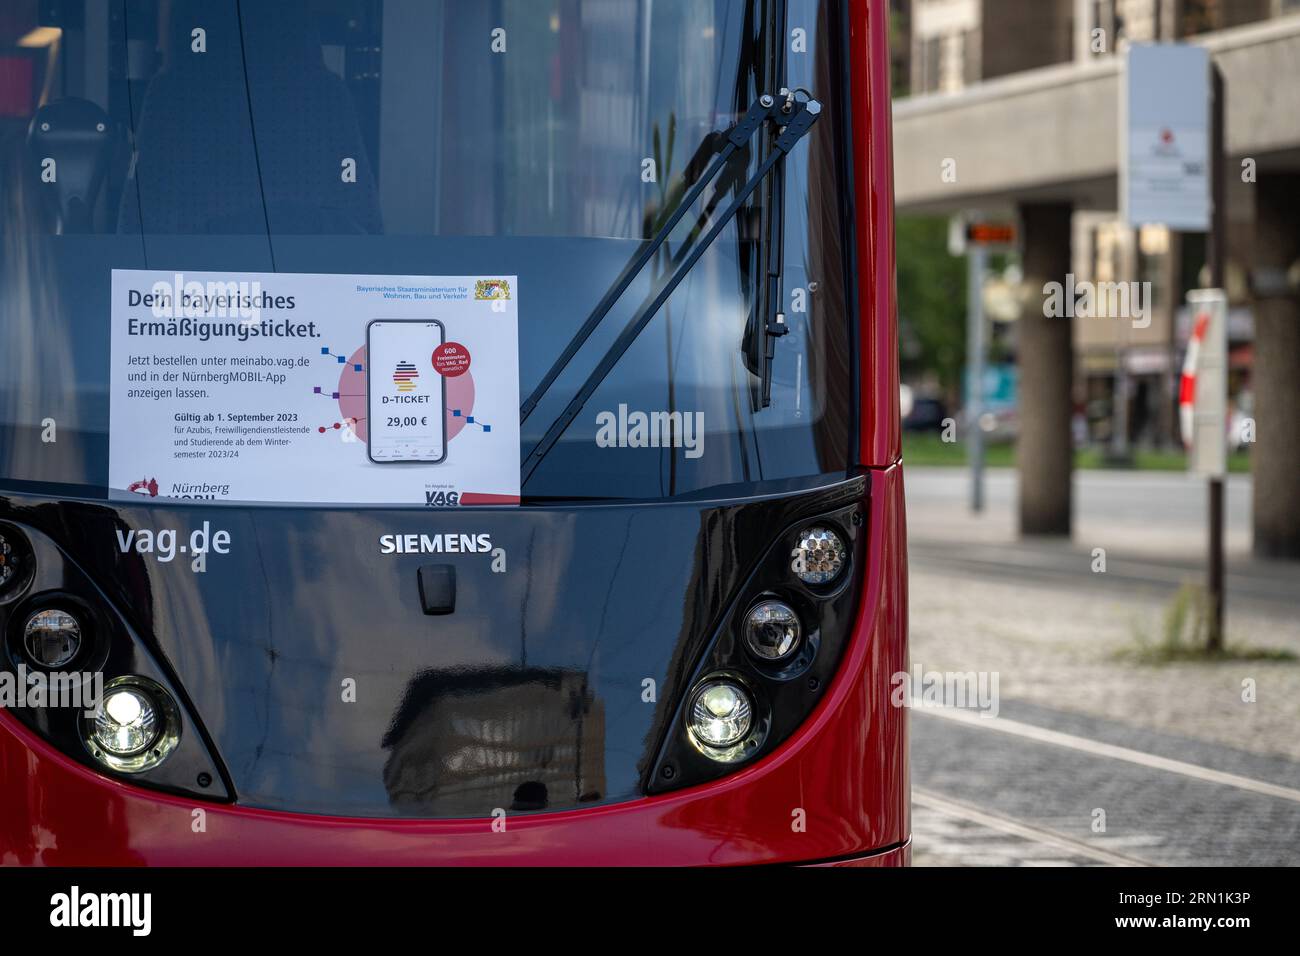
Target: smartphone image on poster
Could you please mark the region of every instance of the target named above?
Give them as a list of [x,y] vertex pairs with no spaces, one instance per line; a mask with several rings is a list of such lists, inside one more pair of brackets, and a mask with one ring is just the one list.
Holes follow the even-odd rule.
[[368,323],[366,372],[368,417],[367,434],[368,456],[376,464],[411,462],[431,464],[444,461],[447,453],[445,429],[445,378],[433,368],[433,353],[445,340],[445,327],[437,320],[378,320]]

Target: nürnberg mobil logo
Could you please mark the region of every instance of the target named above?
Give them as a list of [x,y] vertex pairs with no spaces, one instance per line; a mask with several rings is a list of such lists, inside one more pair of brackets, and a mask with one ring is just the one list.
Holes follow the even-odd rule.
[[159,486],[156,478],[149,478],[136,481],[128,485],[127,491],[149,497],[158,497]]

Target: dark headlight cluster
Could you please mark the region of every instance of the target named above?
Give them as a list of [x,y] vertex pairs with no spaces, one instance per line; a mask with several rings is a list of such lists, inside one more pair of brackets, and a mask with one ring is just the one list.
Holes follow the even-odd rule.
[[833,673],[851,628],[854,598],[853,552],[862,518],[856,504],[810,521],[802,521],[773,541],[699,663],[646,785],[647,792],[662,792],[716,777],[770,750],[804,720]]
[[148,649],[85,576],[48,537],[33,529],[0,521],[0,669],[46,678],[50,687],[79,688],[76,704],[49,699],[13,709],[17,717],[64,752],[101,770],[132,777],[142,783],[177,791],[196,791],[207,797],[226,797],[222,775],[181,704],[169,677]]

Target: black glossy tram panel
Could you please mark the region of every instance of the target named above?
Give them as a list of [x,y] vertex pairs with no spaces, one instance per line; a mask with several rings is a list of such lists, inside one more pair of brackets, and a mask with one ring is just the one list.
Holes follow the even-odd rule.
[[[758,561],[796,522],[862,501],[867,481],[858,479],[784,496],[735,501],[415,512],[239,508],[232,506],[115,505],[0,495],[0,516],[47,534],[102,589],[105,600],[171,670],[215,744],[240,804],[285,810],[362,816],[484,817],[496,810],[555,810],[638,798],[691,674]],[[454,567],[454,611],[428,615],[419,570],[432,565]],[[200,572],[188,546],[220,531],[229,537],[224,553],[207,552]]]

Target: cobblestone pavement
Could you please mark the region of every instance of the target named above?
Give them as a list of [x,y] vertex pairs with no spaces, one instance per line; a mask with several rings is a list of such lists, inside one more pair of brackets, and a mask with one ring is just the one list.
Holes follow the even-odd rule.
[[[1134,730],[1129,725],[1005,700],[998,718],[957,721],[921,709],[911,713],[914,802],[914,862],[920,865],[1300,865],[1300,763],[1166,734]],[[1018,727],[1053,731],[1079,746],[1034,740],[993,728],[1008,721]],[[1132,759],[1119,759],[1086,749],[1098,744],[1131,752]]]
[[[1123,521],[1133,523],[1146,507],[1150,517],[1137,528],[1116,528],[1106,542],[1107,572],[1093,573],[1090,543],[1019,543],[1006,534],[1011,495],[991,493],[989,516],[974,521],[950,500],[961,493],[961,474],[908,476],[912,672],[986,672],[998,675],[999,718],[988,721],[956,721],[925,709],[913,709],[914,859],[917,865],[1300,864],[1300,664],[1295,661],[1235,661],[1139,666],[1116,656],[1141,636],[1158,639],[1163,614],[1180,582],[1199,573],[1186,529],[1199,503],[1198,489],[1175,489],[1168,479],[1125,484],[1112,474],[1079,497],[1096,507],[1119,495]],[[1231,643],[1300,652],[1300,566],[1253,564],[1238,554],[1229,587],[1228,635]],[[1241,521],[1241,484],[1230,490],[1230,520]],[[1118,520],[1084,516],[1079,526],[1104,528]]]
[[[1168,598],[1111,591],[1085,571],[1082,581],[1055,586],[1017,582],[1015,577],[932,571],[914,554],[910,581],[911,659],[913,670],[997,673],[1001,697],[1124,722],[1135,727],[1178,734],[1252,752],[1300,758],[1300,664],[1296,661],[1240,661],[1139,665],[1114,656],[1135,643],[1137,633],[1158,636]],[[1300,614],[1237,610],[1229,616],[1229,636],[1238,643],[1300,652]],[[1255,702],[1242,698],[1252,681]]]
[[959,808],[928,802],[923,794],[914,794],[913,813],[913,866],[1099,866],[1105,863],[1068,846],[1026,835],[1021,831],[979,821]]

